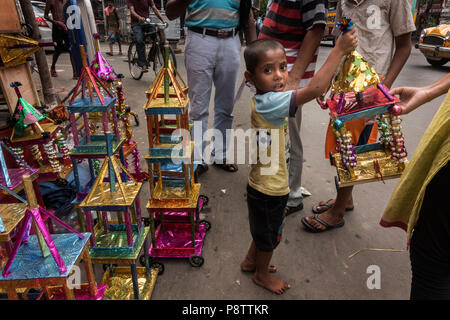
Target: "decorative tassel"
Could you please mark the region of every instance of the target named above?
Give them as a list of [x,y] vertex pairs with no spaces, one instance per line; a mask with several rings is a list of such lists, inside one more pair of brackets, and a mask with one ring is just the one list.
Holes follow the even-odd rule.
[[49,142],[43,145],[48,158],[51,166],[54,172],[61,172],[61,166],[58,160],[57,159],[56,151],[54,147],[52,142]]

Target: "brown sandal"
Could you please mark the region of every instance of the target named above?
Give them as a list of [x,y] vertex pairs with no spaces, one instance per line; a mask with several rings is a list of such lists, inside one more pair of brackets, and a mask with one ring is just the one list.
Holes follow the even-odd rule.
[[215,161],[214,165],[228,172],[237,172],[238,170],[238,166],[235,164],[227,164],[224,160],[223,163],[216,163]]

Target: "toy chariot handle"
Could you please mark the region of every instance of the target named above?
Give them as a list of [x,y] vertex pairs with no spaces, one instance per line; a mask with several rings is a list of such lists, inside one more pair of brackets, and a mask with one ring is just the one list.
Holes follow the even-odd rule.
[[19,86],[23,86],[22,85],[20,82],[16,81],[15,82],[11,82],[10,85],[10,86],[14,88],[15,92],[19,99],[20,98],[22,97],[19,89]]

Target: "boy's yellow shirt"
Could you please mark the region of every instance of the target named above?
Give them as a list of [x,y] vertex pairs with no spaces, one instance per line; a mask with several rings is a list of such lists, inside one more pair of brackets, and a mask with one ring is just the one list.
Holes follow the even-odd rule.
[[[251,143],[250,156],[257,157],[257,163],[251,165],[248,182],[251,187],[262,193],[272,196],[283,196],[289,194],[289,183],[288,178],[289,176],[286,164],[284,125],[284,121],[289,114],[289,105],[288,100],[293,93],[285,92],[285,104],[275,105],[273,110],[271,110],[272,116],[276,113],[279,114],[279,122],[269,121],[263,117],[257,109],[255,101],[255,97],[253,97],[251,105],[251,128],[257,132],[263,132],[259,135],[260,143]],[[266,155],[271,161],[266,164],[262,163],[268,159],[261,159],[260,154]]]

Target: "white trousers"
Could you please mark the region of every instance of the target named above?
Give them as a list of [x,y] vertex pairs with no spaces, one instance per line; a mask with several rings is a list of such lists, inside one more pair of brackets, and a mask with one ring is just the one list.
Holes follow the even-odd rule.
[[194,156],[194,161],[198,163],[205,160],[203,156],[205,148],[204,134],[208,127],[209,105],[213,83],[215,87],[214,104],[214,128],[221,132],[223,139],[221,144],[214,139],[214,158],[220,161],[226,157],[227,142],[226,137],[226,130],[232,128],[233,118],[232,114],[234,103],[235,91],[240,65],[240,55],[241,47],[239,35],[223,39],[198,33],[188,30],[185,45],[185,61],[189,91],[190,106],[189,117],[190,121],[194,123],[193,138],[195,143]]

